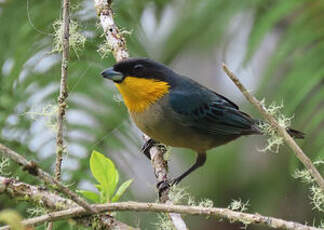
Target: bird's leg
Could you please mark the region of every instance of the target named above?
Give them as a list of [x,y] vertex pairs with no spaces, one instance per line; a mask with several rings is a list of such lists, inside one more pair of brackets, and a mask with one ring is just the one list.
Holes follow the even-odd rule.
[[179,182],[192,172],[198,168],[204,165],[204,164],[206,160],[206,153],[204,152],[196,154],[198,155],[195,162],[189,169],[179,176],[169,181],[164,181],[158,184],[157,186],[159,190],[160,193],[167,188],[171,187],[170,186],[178,184]]
[[198,153],[197,156],[195,163],[186,171],[182,174],[171,181],[171,185],[175,185],[178,184],[178,183],[192,172],[198,168],[204,165],[204,164],[206,160],[206,153],[204,152],[202,153]]

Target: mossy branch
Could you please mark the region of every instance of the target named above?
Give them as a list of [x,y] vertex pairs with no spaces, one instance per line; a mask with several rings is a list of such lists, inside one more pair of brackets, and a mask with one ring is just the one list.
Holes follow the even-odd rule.
[[[69,199],[60,196],[54,193],[43,187],[32,185],[25,183],[19,181],[13,178],[1,177],[0,175],[0,194],[5,194],[16,199],[31,203],[39,207],[43,207],[51,211],[55,211],[79,207],[76,203]],[[95,215],[91,215],[85,216],[81,218],[73,218],[77,223],[83,225],[87,227],[95,225],[94,223],[98,223],[98,220],[105,224],[104,226],[113,227],[123,230],[128,230],[133,228],[121,222],[117,221],[112,217],[108,215],[104,214],[97,214]],[[9,229],[6,227],[0,227],[0,229]]]
[[39,178],[42,181],[48,185],[53,186],[55,186],[55,189],[63,193],[69,197],[76,203],[82,207],[86,210],[90,212],[95,213],[97,212],[90,204],[83,199],[77,194],[72,191],[67,187],[64,185],[59,181],[51,176],[46,172],[41,169],[34,161],[29,161],[21,155],[2,144],[0,144],[0,152],[2,156],[9,158],[17,163],[26,171],[30,174],[34,176]]
[[[263,216],[259,214],[252,214],[231,210],[227,208],[213,208],[196,206],[176,205],[153,203],[124,202],[123,202],[118,203],[113,203],[93,205],[91,206],[102,212],[125,211],[148,212],[155,212],[159,213],[163,212],[168,213],[175,213],[193,215],[212,216],[219,219],[225,219],[232,223],[233,222],[239,222],[245,224],[245,225],[250,224],[265,226],[276,229],[297,230],[320,230],[320,228],[304,225],[296,222],[288,221],[277,218]],[[53,221],[77,217],[86,216],[90,214],[82,208],[73,208],[60,211],[54,212],[33,218],[28,219],[21,222],[25,225],[30,226],[40,224],[49,221]],[[9,230],[8,226],[0,228],[0,230]]]
[[58,100],[57,122],[56,145],[56,157],[55,178],[59,181],[61,177],[61,173],[62,157],[64,150],[64,137],[63,135],[64,121],[66,106],[66,98],[68,97],[67,84],[67,72],[68,68],[69,50],[69,36],[70,18],[69,14],[70,8],[70,0],[63,0],[63,28],[62,39],[63,43],[62,45],[63,49],[62,52],[61,73],[60,90]]
[[285,128],[280,125],[277,121],[271,114],[267,112],[261,102],[257,100],[254,96],[252,96],[242,84],[234,73],[230,71],[227,65],[223,64],[223,70],[227,75],[234,83],[243,94],[250,103],[254,105],[257,109],[263,116],[269,124],[271,124],[272,128],[277,131],[277,134],[281,136],[285,142],[295,154],[297,158],[301,161],[310,173],[320,188],[324,191],[324,179],[318,171],[312,162],[294,140],[287,132]]

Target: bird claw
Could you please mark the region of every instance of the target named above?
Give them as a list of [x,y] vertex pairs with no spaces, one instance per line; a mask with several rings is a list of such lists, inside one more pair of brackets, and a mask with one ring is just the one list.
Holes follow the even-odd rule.
[[160,149],[160,151],[164,154],[167,150],[166,146],[152,139],[149,139],[149,140],[145,142],[141,149],[141,150],[145,155],[147,158],[151,160],[150,149],[155,146]]
[[159,197],[161,197],[164,191],[168,190],[171,186],[170,184],[172,184],[167,180],[163,180],[165,181],[161,181],[157,183],[157,187],[159,192]]
[[145,142],[141,149],[141,150],[145,155],[147,158],[151,160],[150,151],[151,148],[159,142],[154,141],[153,139],[149,139],[149,140]]
[[161,181],[157,183],[157,187],[159,191],[159,197],[161,197],[162,193],[167,190],[171,188],[170,187],[174,186],[174,185],[178,184],[178,181],[176,177],[175,179],[165,180]]

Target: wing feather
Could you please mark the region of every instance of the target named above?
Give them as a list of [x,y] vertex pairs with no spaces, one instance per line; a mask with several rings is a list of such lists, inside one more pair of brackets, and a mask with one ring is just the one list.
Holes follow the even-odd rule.
[[191,90],[175,90],[170,96],[170,101],[172,109],[178,114],[179,120],[184,125],[189,126],[199,132],[208,134],[223,135],[238,135],[256,132],[252,129],[255,122],[249,115],[240,111],[238,106],[223,96],[209,90],[197,90],[193,89]]

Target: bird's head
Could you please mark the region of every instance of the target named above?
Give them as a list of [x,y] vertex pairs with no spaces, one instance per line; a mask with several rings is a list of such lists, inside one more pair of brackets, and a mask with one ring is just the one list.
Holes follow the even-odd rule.
[[150,79],[154,81],[162,81],[166,82],[171,83],[170,74],[171,70],[164,65],[154,61],[147,58],[131,58],[117,63],[112,67],[105,70],[101,73],[104,78],[114,81],[116,83],[122,83],[127,77],[131,77],[141,79]]
[[101,75],[105,78],[113,81],[123,97],[126,105],[130,111],[142,111],[146,109],[148,105],[152,104],[169,92],[170,88],[172,87],[174,78],[173,79],[174,72],[167,67],[159,63],[153,61],[147,58],[132,58],[117,63],[113,66],[103,71]]

